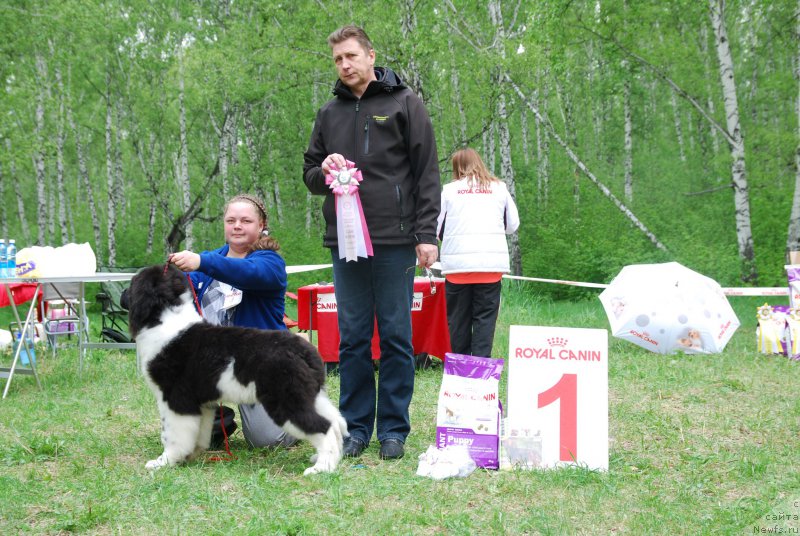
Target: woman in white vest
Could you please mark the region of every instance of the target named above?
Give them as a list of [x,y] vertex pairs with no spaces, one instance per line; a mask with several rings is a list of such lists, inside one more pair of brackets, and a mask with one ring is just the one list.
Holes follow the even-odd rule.
[[448,324],[453,352],[482,357],[491,357],[495,326],[499,310],[502,274],[509,272],[510,266],[506,235],[515,232],[519,225],[518,210],[505,184],[490,173],[475,150],[468,148],[457,151],[452,157],[453,181],[443,187],[437,233],[442,242],[440,255],[441,271],[445,275]]

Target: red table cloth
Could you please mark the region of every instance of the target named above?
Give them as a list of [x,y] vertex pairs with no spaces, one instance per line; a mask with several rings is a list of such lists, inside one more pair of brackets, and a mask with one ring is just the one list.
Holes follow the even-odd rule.
[[[434,279],[436,293],[431,293],[431,281],[426,278],[415,278],[412,308],[412,342],[415,354],[425,353],[444,359],[445,353],[451,351],[451,347],[447,321],[444,279]],[[303,330],[316,330],[318,334],[318,348],[324,362],[338,362],[338,349],[339,343],[338,318],[333,285],[311,285],[298,288],[298,329]],[[372,343],[373,359],[380,359],[380,353],[378,333],[375,327]]]
[[[18,305],[29,301],[33,298],[36,291],[37,285],[36,283],[12,283],[7,285],[10,289],[15,304]],[[7,284],[0,284],[0,307],[5,307],[10,305],[7,289],[6,288]]]

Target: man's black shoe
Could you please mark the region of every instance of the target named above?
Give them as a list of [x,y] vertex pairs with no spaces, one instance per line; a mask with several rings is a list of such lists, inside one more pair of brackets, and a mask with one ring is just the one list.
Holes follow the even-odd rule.
[[343,447],[343,456],[347,458],[356,458],[360,456],[366,448],[367,445],[359,439],[351,437],[349,437],[344,440]]
[[397,439],[386,439],[381,444],[380,452],[379,454],[381,459],[398,459],[404,457],[404,443]]

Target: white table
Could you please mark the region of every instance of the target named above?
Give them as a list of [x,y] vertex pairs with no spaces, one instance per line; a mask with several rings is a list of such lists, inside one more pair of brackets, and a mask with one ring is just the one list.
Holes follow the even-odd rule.
[[[34,320],[38,294],[43,284],[74,283],[79,283],[80,308],[78,337],[79,347],[79,375],[82,371],[82,363],[87,349],[100,348],[135,349],[135,343],[93,343],[89,341],[86,311],[85,288],[86,283],[121,281],[129,281],[136,273],[99,272],[94,274],[82,276],[73,276],[32,278],[0,277],[0,283],[6,284],[6,290],[15,320],[21,328],[22,338],[15,351],[11,367],[0,367],[0,378],[7,378],[2,398],[6,398],[14,374],[34,375],[40,390],[41,386],[36,370],[36,366],[32,358],[29,367],[18,365],[19,355],[24,346],[32,356],[32,343],[26,339],[25,335],[31,330]],[[23,323],[8,284],[19,284],[17,283],[37,284],[36,289]]]

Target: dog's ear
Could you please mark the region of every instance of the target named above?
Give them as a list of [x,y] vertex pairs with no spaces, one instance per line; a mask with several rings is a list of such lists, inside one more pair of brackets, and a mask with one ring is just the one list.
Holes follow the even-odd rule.
[[122,308],[128,310],[129,308],[129,288],[125,288],[121,294],[120,296],[119,303]]

